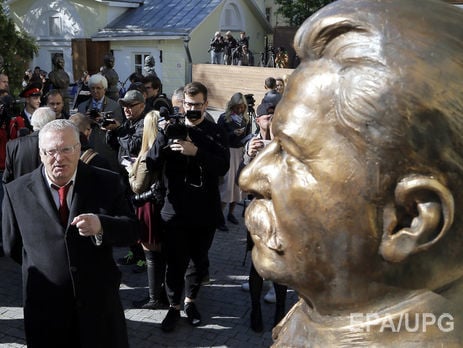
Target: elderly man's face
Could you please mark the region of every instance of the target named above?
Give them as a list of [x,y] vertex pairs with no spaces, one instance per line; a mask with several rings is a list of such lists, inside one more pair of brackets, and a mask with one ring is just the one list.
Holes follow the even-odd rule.
[[376,227],[375,207],[368,201],[368,164],[364,157],[343,135],[333,109],[337,97],[335,93],[339,78],[336,65],[320,61],[313,63],[304,63],[293,73],[284,98],[280,101],[272,122],[273,140],[243,171],[240,178],[240,185],[243,190],[254,194],[256,198],[246,210],[246,224],[255,243],[253,250],[253,260],[257,270],[262,276],[292,286],[305,300],[323,291],[335,291],[338,284],[342,288],[348,277],[351,282],[367,280],[376,255],[379,242]]
[[90,88],[91,95],[94,100],[99,100],[104,97],[106,90],[101,83],[96,83],[98,84],[93,84]]
[[40,142],[40,150],[41,160],[45,167],[48,176],[54,184],[61,186],[65,185],[72,177],[77,167],[80,156],[80,143],[78,138],[71,128],[68,128],[63,130],[53,130],[44,134]]
[[139,119],[141,116],[143,112],[145,105],[145,103],[136,103],[131,105],[125,106],[123,108],[126,118],[131,121],[135,121]]

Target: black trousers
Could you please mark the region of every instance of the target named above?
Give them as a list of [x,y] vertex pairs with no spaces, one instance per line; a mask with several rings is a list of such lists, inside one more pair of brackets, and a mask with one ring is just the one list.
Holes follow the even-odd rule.
[[209,264],[208,252],[212,243],[216,226],[206,222],[200,223],[196,223],[189,221],[180,221],[176,217],[165,222],[164,237],[164,244],[166,256],[166,291],[169,301],[172,306],[181,304],[183,290],[185,290],[185,296],[195,300],[197,296],[201,285],[201,281],[208,272]]

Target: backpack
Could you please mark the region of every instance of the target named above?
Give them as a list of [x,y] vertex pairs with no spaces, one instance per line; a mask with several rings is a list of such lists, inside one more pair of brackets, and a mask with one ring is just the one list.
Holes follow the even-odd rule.
[[152,105],[153,105],[154,110],[158,110],[159,111],[161,107],[165,107],[169,110],[169,114],[172,114],[173,112],[173,108],[171,100],[163,93],[160,93],[154,100]]
[[24,118],[21,116],[15,116],[10,119],[7,132],[8,130],[9,140],[13,139],[29,134],[30,132],[29,128],[26,126]]

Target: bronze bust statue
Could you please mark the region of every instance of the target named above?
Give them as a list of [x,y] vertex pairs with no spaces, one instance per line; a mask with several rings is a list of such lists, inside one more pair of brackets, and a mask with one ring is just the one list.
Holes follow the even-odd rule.
[[349,346],[402,347],[462,347],[463,203],[463,98],[460,91],[463,79],[463,11],[442,1],[430,0],[339,0],[325,7],[305,21],[295,36],[294,46],[301,63],[290,77],[283,97],[276,109],[271,129],[275,138],[240,175],[240,187],[256,197],[246,210],[245,220],[255,244],[252,255],[255,268],[264,277],[289,286],[299,293],[300,300],[273,331],[274,347],[345,347]]
[[54,89],[58,89],[63,97],[64,101],[64,110],[69,114],[69,100],[68,89],[70,81],[70,77],[64,69],[65,62],[63,57],[60,53],[55,53],[52,58],[53,69],[48,75],[49,80],[53,88]]
[[147,76],[152,76],[157,77],[157,74],[155,70],[155,60],[153,56],[151,55],[149,55],[145,57],[143,70],[142,71],[142,75],[146,77]]
[[108,87],[106,90],[106,96],[112,99],[117,101],[119,98],[119,91],[118,86],[119,78],[118,73],[114,70],[115,61],[114,56],[109,53],[104,56],[104,66],[101,72],[102,75],[106,77],[108,83]]

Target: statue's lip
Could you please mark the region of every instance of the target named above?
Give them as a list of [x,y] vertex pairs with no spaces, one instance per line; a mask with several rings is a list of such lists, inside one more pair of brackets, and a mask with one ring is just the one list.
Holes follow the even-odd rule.
[[246,225],[250,233],[254,240],[258,240],[268,248],[279,253],[283,251],[283,244],[277,232],[277,223],[270,200],[258,199],[254,199],[246,209],[245,220]]

